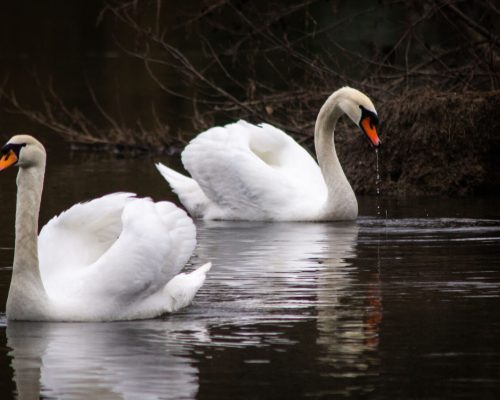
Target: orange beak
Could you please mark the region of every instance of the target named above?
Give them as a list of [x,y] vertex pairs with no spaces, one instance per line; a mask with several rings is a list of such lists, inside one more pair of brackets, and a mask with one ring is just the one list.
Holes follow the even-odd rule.
[[10,150],[0,158],[0,171],[7,168],[12,165],[14,165],[18,160],[17,156],[13,150]]
[[372,123],[371,118],[368,116],[361,120],[360,126],[363,131],[366,135],[374,147],[378,147],[381,143],[376,130],[376,126]]

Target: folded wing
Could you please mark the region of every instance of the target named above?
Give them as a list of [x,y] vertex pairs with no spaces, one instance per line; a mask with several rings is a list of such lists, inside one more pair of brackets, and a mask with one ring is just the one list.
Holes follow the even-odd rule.
[[[90,309],[126,307],[147,298],[153,294],[162,290],[173,277],[178,274],[190,257],[196,244],[196,231],[194,225],[185,212],[171,203],[165,202],[154,203],[149,199],[137,199],[128,194],[108,195],[88,203],[76,205],[49,223],[40,234],[40,256],[44,282],[49,296],[84,299],[88,304]],[[64,244],[58,247],[57,242]]]
[[[243,121],[221,127],[216,127],[204,132],[191,141],[182,154],[182,162],[208,198],[226,213],[236,216],[241,215],[248,219],[279,215],[290,204],[300,204],[310,193],[326,195],[326,188],[318,165],[310,155],[288,135],[276,128],[266,124],[256,126]],[[221,217],[227,218],[228,214]]]

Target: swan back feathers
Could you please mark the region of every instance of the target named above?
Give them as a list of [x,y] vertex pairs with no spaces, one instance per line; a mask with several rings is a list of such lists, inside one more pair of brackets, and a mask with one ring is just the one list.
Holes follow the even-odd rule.
[[[214,127],[202,133],[192,140],[182,154],[183,164],[200,187],[206,198],[204,218],[211,219],[281,219],[294,210],[289,210],[287,206],[296,197],[305,208],[309,196],[326,196],[323,178],[316,162],[295,140],[280,130],[267,124],[254,125],[244,121],[239,121],[222,127]],[[171,183],[176,184],[164,174]],[[306,194],[302,189],[306,185]]]

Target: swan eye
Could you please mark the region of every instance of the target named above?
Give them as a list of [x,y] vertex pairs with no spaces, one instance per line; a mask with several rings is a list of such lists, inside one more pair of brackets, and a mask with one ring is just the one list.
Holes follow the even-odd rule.
[[370,125],[371,128],[377,128],[379,124],[379,120],[377,114],[372,111],[370,111],[365,108],[361,105],[358,106],[361,110],[361,116],[359,124],[361,125],[361,122],[366,119],[365,118],[369,117]]
[[0,171],[8,167],[17,163],[19,159],[19,154],[22,147],[26,146],[26,144],[16,144],[8,143],[0,149],[1,156],[0,159]]
[[4,155],[9,154],[10,151],[13,151],[15,155],[19,158],[19,155],[21,148],[26,146],[26,143],[19,144],[13,143],[8,143],[2,147],[0,151],[3,156],[6,156]]

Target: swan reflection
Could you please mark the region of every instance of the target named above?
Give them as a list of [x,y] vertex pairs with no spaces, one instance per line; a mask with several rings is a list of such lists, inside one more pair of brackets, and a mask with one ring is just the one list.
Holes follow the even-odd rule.
[[139,398],[144,399],[194,398],[198,389],[198,369],[192,365],[183,348],[175,343],[180,334],[184,342],[203,340],[206,332],[204,325],[190,322],[153,320],[110,323],[57,323],[9,322],[7,329],[7,344],[11,348],[12,366],[19,399],[37,399],[41,397],[75,399]]
[[199,245],[195,253],[202,259],[211,260],[215,266],[203,299],[209,302],[216,299],[220,307],[224,307],[224,317],[228,319],[232,309],[235,313],[232,324],[280,321],[284,317],[293,319],[316,318],[317,336],[316,341],[324,353],[325,359],[335,360],[341,358],[352,359],[353,353],[363,357],[366,351],[376,349],[378,342],[378,327],[381,316],[380,286],[376,268],[363,276],[354,264],[359,227],[356,223],[280,223],[211,221],[198,224]]
[[[206,377],[212,374],[223,377],[234,372],[234,358],[260,363],[259,370],[273,372],[273,360],[283,357],[292,365],[300,361],[306,347],[315,369],[338,373],[348,378],[372,375],[378,367],[377,348],[378,331],[381,315],[380,288],[376,268],[360,269],[355,259],[368,256],[357,247],[359,226],[354,223],[329,224],[317,223],[215,222],[198,222],[198,245],[191,263],[195,265],[201,260],[213,261],[213,268],[193,305],[184,312],[161,320],[108,323],[9,323],[7,333],[16,383],[21,399],[38,398],[39,391],[45,397],[72,399],[77,398],[198,398],[210,384]],[[198,376],[205,376],[202,387]],[[227,387],[238,382],[225,382]]]

